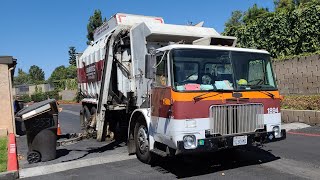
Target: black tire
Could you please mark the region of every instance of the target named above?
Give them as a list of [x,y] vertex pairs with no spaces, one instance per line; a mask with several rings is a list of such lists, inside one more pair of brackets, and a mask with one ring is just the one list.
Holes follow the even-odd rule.
[[29,153],[28,151],[27,157],[27,161],[31,164],[36,163],[41,161],[41,154],[39,152],[35,151],[30,151]]
[[96,114],[97,110],[96,111],[96,107],[92,107],[91,110],[91,115],[92,115]]
[[[96,122],[97,124],[96,119],[95,117],[97,112],[96,107],[92,107],[91,109],[90,116],[90,124],[88,124],[89,130],[90,128],[92,132],[96,127]],[[94,123],[92,122],[95,121]]]
[[[134,137],[136,148],[136,155],[138,159],[142,162],[147,164],[151,164],[152,163],[154,158],[152,157],[154,156],[149,150],[149,135],[148,130],[146,124],[142,120],[138,120],[138,121],[135,126],[134,133]],[[141,140],[139,140],[139,136],[140,138],[142,134],[139,133],[143,133],[140,131],[144,131],[146,136],[147,137],[143,140],[146,141],[147,141],[148,146],[143,148],[143,146],[141,149]]]
[[87,129],[88,128],[90,124],[89,123],[91,117],[91,113],[88,107],[87,106],[83,106],[83,114],[84,128]]

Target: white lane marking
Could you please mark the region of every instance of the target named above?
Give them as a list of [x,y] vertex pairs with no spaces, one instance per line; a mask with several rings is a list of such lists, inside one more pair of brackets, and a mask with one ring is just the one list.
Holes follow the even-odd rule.
[[80,113],[78,112],[76,112],[68,110],[63,110],[62,113],[64,112],[69,113],[75,115],[80,115]]
[[262,164],[261,165],[265,167],[271,168],[285,173],[297,176],[304,178],[315,179],[319,179],[320,175],[320,168],[315,165],[293,160],[291,159],[285,159],[281,158],[281,159],[266,163]]
[[20,178],[24,178],[37,176],[55,173],[69,170],[79,168],[96,165],[103,164],[120,161],[132,159],[134,159],[137,157],[133,155],[129,156],[126,152],[121,154],[115,154],[94,158],[90,158],[81,160],[77,160],[69,162],[65,162],[57,164],[48,165],[42,166],[23,169],[20,169],[19,173],[20,177]]

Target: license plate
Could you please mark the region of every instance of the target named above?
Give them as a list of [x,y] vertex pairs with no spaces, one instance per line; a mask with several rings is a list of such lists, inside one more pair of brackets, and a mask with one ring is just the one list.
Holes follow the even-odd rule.
[[247,143],[247,136],[237,136],[233,137],[233,146],[246,145]]

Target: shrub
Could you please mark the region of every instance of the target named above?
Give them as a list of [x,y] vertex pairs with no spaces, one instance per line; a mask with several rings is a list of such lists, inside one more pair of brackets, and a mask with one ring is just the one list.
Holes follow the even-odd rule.
[[265,49],[269,51],[274,58],[278,59],[282,59],[287,56],[291,56],[306,53],[314,53],[320,50],[320,7],[319,2],[313,1],[289,11],[284,11],[268,12],[261,15],[252,21],[243,23],[239,25],[226,27],[224,35],[235,36],[238,38],[238,46],[252,48]]
[[77,92],[77,94],[75,98],[74,99],[75,102],[79,102],[85,97],[79,92]]
[[21,96],[20,95],[18,99],[24,102],[25,103],[26,103],[31,101],[31,97],[27,94]]
[[31,97],[32,101],[37,102],[43,101],[43,100],[47,99],[45,95],[43,94],[45,93],[35,93],[31,95]]
[[51,98],[49,99],[54,99],[59,100],[60,99],[59,94],[59,92],[57,91],[47,91],[49,92],[45,92],[45,96]]
[[32,101],[37,102],[38,102],[48,99],[48,98],[53,99],[59,100],[59,95],[58,91],[49,91],[44,93],[42,92],[37,92],[32,95],[31,96]]
[[281,103],[281,107],[285,109],[289,109],[304,110],[320,110],[320,95],[288,95],[290,96],[285,96],[284,100]]

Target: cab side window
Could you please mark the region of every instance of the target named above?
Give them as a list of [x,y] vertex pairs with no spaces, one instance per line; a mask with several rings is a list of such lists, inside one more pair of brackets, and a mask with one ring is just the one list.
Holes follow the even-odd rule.
[[162,54],[161,56],[157,56],[157,60],[156,75],[155,79],[156,85],[157,86],[167,86],[168,77],[167,62],[167,56],[165,53],[164,57]]

